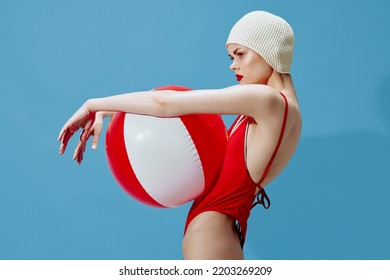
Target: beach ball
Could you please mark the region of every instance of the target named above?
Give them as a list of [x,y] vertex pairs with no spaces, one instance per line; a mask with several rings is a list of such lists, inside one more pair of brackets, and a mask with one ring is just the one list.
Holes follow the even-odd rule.
[[[176,207],[191,201],[204,192],[210,190],[217,179],[224,158],[227,141],[227,134],[225,125],[220,115],[206,114],[200,114],[166,118],[117,112],[113,117],[107,130],[106,139],[106,151],[108,163],[112,174],[119,185],[132,197],[140,202],[150,206],[159,207]],[[184,92],[191,89],[180,86],[164,86],[153,90],[174,90]]]

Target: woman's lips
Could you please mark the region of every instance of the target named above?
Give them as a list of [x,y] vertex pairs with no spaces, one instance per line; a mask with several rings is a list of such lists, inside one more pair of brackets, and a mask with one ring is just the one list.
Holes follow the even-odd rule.
[[241,75],[240,75],[236,74],[237,81],[242,81],[240,80],[244,77]]

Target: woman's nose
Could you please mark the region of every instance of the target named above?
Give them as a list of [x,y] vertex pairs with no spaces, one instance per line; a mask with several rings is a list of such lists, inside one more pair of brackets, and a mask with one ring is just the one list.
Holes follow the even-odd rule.
[[229,66],[230,70],[234,71],[234,69],[235,71],[238,67],[235,61],[233,59],[233,61],[230,66],[230,68]]

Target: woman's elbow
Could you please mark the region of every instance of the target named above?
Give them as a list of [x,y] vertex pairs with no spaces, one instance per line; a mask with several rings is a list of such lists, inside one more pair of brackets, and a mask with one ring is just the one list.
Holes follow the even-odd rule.
[[174,108],[171,103],[169,96],[169,92],[165,92],[161,91],[155,95],[154,100],[154,111],[156,116],[161,117],[173,117],[178,115],[174,113]]

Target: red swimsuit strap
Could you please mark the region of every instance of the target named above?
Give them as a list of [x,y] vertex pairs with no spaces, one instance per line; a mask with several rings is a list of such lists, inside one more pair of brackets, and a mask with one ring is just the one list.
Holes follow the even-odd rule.
[[238,128],[236,126],[238,122],[242,120],[243,115],[238,115],[234,121],[230,126],[230,127],[227,132],[229,136],[230,137],[232,133],[233,129],[234,129]]
[[283,122],[281,130],[279,139],[274,151],[266,168],[261,179],[260,180],[258,184],[260,188],[261,187],[260,185],[262,182],[266,177],[267,176],[273,162],[275,158],[281,144],[283,137],[286,125],[288,112],[288,103],[287,99],[283,93],[281,91],[280,93],[285,101],[285,108]]

